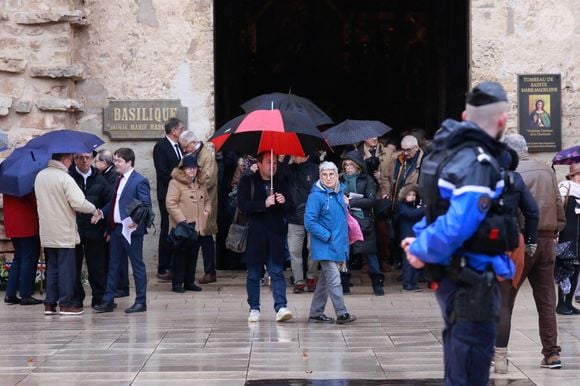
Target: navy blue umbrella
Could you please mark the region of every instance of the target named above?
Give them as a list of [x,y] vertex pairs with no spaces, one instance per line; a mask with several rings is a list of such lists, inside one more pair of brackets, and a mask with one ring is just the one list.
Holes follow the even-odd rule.
[[4,133],[0,133],[0,151],[6,150],[8,147],[8,138],[7,134]]
[[9,194],[14,196],[21,197],[33,191],[35,179],[38,172],[46,167],[51,158],[51,154],[40,150],[35,150],[25,147],[14,149],[13,153],[0,164],[0,193]]
[[30,149],[38,149],[50,154],[61,153],[89,153],[105,142],[94,134],[78,131],[66,129],[62,129],[49,132],[38,137],[34,138],[27,143],[26,147]]

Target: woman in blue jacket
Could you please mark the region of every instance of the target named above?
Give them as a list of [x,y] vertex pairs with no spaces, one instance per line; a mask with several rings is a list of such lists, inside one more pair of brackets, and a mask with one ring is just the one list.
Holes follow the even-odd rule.
[[313,186],[307,201],[304,220],[305,229],[311,234],[311,251],[312,259],[320,263],[321,271],[311,304],[309,322],[331,323],[335,320],[323,314],[329,295],[337,317],[336,324],[342,324],[353,322],[357,317],[348,313],[344,303],[344,297],[340,277],[340,270],[346,267],[346,262],[349,252],[348,230],[346,216],[346,198],[343,193],[343,189],[338,180],[338,168],[333,162],[322,162],[319,168],[319,180]]

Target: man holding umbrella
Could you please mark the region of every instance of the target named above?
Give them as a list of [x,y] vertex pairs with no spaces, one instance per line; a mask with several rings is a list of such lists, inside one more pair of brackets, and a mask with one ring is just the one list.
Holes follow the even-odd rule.
[[240,210],[247,214],[250,218],[249,222],[250,226],[247,239],[247,248],[243,258],[247,264],[247,289],[250,312],[248,322],[258,322],[260,318],[260,280],[263,275],[263,266],[266,265],[272,281],[272,290],[277,322],[283,322],[293,318],[291,311],[287,308],[286,287],[284,276],[284,251],[287,232],[286,216],[291,212],[291,205],[287,199],[288,195],[288,188],[284,180],[276,177],[277,165],[277,158],[272,156],[270,152],[261,152],[257,158],[258,172],[251,175],[245,176],[241,179],[238,190],[238,205]]
[[75,245],[80,243],[80,238],[77,228],[76,215],[75,211],[83,213],[92,213],[94,219],[102,218],[102,212],[86,199],[82,191],[68,172],[73,160],[73,155],[65,153],[55,153],[45,169],[39,172],[36,178],[34,186],[36,194],[39,219],[41,244],[45,249],[45,255],[47,259],[46,286],[45,315],[53,315],[57,313],[56,307],[58,302],[60,315],[78,315],[83,313],[83,309],[73,306],[73,299],[76,271]]

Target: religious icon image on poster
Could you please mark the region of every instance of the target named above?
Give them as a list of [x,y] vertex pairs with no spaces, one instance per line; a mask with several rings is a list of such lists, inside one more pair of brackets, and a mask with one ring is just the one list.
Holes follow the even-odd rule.
[[550,95],[529,95],[529,128],[547,128],[551,127],[550,106]]

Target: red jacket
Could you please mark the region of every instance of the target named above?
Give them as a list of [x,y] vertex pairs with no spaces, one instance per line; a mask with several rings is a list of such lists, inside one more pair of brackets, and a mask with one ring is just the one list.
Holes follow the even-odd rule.
[[10,238],[15,238],[37,236],[39,233],[39,221],[36,206],[36,199],[34,193],[31,193],[22,197],[17,197],[4,194],[3,196],[4,208],[4,224],[6,236]]

